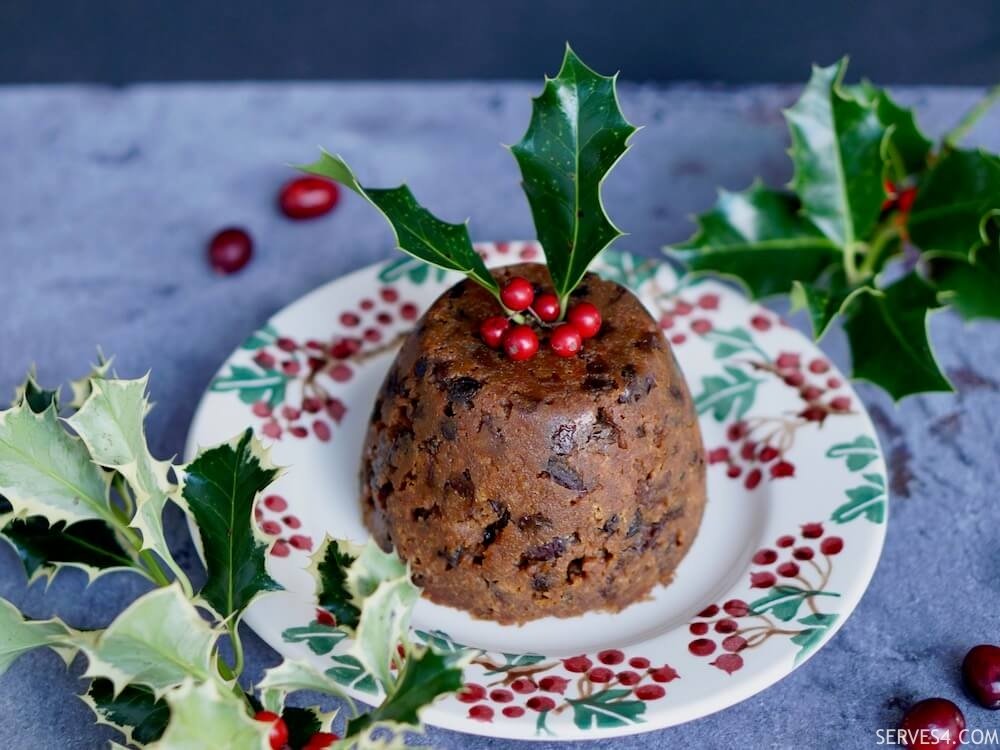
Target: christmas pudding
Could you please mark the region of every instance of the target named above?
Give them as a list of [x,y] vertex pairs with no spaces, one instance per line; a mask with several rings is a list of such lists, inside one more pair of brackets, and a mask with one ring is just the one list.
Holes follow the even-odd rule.
[[513,147],[546,261],[489,271],[471,244],[467,225],[443,222],[418,203],[406,185],[384,190],[362,186],[342,158],[327,153],[305,170],[338,181],[370,202],[390,222],[398,248],[432,264],[467,275],[432,305],[404,342],[378,393],[362,455],[361,498],[366,525],[383,548],[395,548],[428,598],[501,623],[518,623],[546,616],[568,617],[593,610],[618,610],[646,596],[656,583],[668,583],[696,536],[705,506],[705,465],[697,418],[682,372],[656,323],[629,289],[586,272],[591,261],[620,234],[605,213],[599,192],[602,180],[624,152],[635,128],[620,114],[613,78],[597,75],[568,50],[558,77],[547,80],[524,138]]

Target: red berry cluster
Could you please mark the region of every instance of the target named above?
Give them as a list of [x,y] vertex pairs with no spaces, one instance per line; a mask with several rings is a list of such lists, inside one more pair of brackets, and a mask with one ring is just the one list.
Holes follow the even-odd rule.
[[513,362],[531,359],[539,350],[539,338],[533,326],[522,322],[512,323],[512,318],[519,320],[526,311],[540,327],[550,329],[547,342],[553,353],[561,357],[573,357],[581,351],[584,340],[593,337],[599,332],[602,322],[599,310],[592,303],[582,302],[570,307],[566,315],[566,322],[560,323],[561,307],[558,297],[549,291],[537,294],[531,283],[522,277],[514,277],[501,288],[500,299],[504,306],[513,313],[511,317],[491,316],[481,323],[479,333],[486,346],[496,349],[501,348]]
[[[289,729],[284,719],[274,712],[262,710],[255,713],[254,719],[270,725],[270,729],[268,737],[269,745],[272,750],[282,750],[288,747]],[[312,734],[304,746],[302,746],[302,750],[324,750],[332,746],[340,738],[336,734],[325,732],[317,732]]]
[[844,385],[842,380],[830,372],[831,367],[828,361],[822,358],[813,358],[804,368],[800,355],[792,352],[782,352],[770,367],[758,364],[758,368],[769,369],[779,376],[787,386],[796,389],[806,407],[798,415],[808,421],[823,422],[829,414],[850,412],[852,400],[846,395],[835,395],[831,398],[824,398]]
[[[538,676],[527,674],[504,683],[504,687],[490,687],[468,682],[458,694],[458,700],[472,705],[468,713],[470,718],[486,722],[492,721],[498,709],[505,718],[519,718],[529,711],[540,713],[554,710],[571,683],[571,679],[557,675]],[[582,655],[562,659],[562,665],[566,672],[577,674],[593,685],[603,688],[615,685],[630,689],[635,697],[644,701],[658,700],[667,694],[663,685],[679,677],[678,673],[668,665],[653,668],[648,658],[642,657],[627,658],[620,649],[608,649],[596,654],[597,665],[590,656]],[[523,704],[519,704],[520,696],[527,696]]]
[[765,476],[765,470],[771,479],[776,479],[794,476],[796,466],[783,456],[783,451],[765,441],[758,442],[753,440],[748,424],[743,421],[738,421],[727,427],[727,438],[730,442],[739,444],[738,450],[731,451],[729,447],[722,446],[709,450],[707,458],[710,464],[725,463],[727,467],[727,475],[734,480],[744,475],[744,486],[749,490],[755,489]]
[[744,660],[738,653],[747,647],[747,641],[742,634],[737,619],[750,614],[749,604],[740,599],[730,599],[721,606],[714,604],[710,605],[697,614],[700,621],[692,622],[689,626],[689,631],[694,638],[688,644],[689,651],[694,655],[700,657],[710,657],[721,647],[721,652],[710,664],[730,674],[744,667]]
[[675,299],[672,306],[663,310],[659,322],[660,327],[665,331],[672,331],[669,337],[672,344],[677,345],[683,344],[687,339],[687,334],[680,329],[682,320],[686,320],[690,331],[699,335],[704,335],[713,329],[712,323],[708,319],[698,315],[698,310],[713,311],[719,309],[720,297],[714,293],[705,293],[700,296],[693,303],[680,298]]
[[[276,494],[269,494],[258,502],[254,510],[254,515],[259,527],[264,534],[276,538],[270,550],[270,554],[277,557],[288,557],[292,548],[307,552],[313,550],[313,542],[312,537],[297,532],[302,526],[301,520],[296,516],[288,512],[288,504],[285,498]],[[286,528],[291,532],[288,536],[284,536]]]
[[[770,588],[777,584],[779,578],[796,578],[800,576],[801,570],[800,565],[813,560],[817,553],[830,557],[837,555],[843,550],[844,544],[842,537],[832,535],[824,536],[824,526],[820,523],[807,523],[800,527],[801,542],[791,535],[783,535],[775,541],[775,548],[763,548],[757,551],[752,559],[753,563],[766,569],[752,571],[750,575],[752,588]],[[790,559],[779,560],[782,554],[787,554]],[[787,553],[782,553],[782,550],[791,550]]]
[[896,184],[887,180],[883,183],[886,195],[881,208],[882,212],[887,212],[894,209],[899,211],[902,216],[903,222],[910,211],[915,201],[917,194],[917,187],[913,185]]

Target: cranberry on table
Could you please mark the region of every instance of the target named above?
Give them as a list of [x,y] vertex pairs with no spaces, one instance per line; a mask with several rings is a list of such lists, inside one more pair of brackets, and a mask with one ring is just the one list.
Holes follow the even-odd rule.
[[239,271],[250,261],[253,251],[253,242],[247,231],[238,227],[229,227],[220,231],[212,237],[208,250],[209,262],[213,269],[220,274],[228,275]]
[[332,182],[323,178],[314,176],[304,176],[292,180],[286,183],[281,190],[279,196],[279,205],[283,213],[291,219],[306,219],[313,218],[326,214],[338,203],[339,193],[337,186]]
[[950,700],[939,698],[931,698],[916,703],[905,714],[899,727],[903,734],[899,739],[911,750],[948,750],[961,746],[961,734],[966,725],[964,716],[959,708]]
[[544,322],[554,322],[560,317],[561,309],[559,298],[554,293],[546,292],[537,296],[532,307],[539,318]]
[[273,712],[267,711],[258,711],[254,716],[255,720],[262,722],[271,724],[271,726],[268,737],[272,750],[280,750],[287,744],[289,735],[287,726],[284,720],[278,715]]
[[537,353],[539,345],[537,336],[532,328],[526,325],[518,325],[510,329],[503,338],[503,348],[508,357],[515,361],[523,361],[531,358]]
[[510,326],[510,322],[507,318],[500,316],[494,316],[486,319],[481,323],[479,331],[482,339],[488,346],[495,349],[500,347],[504,334]]
[[520,312],[529,308],[534,300],[534,289],[531,283],[527,280],[521,277],[515,277],[507,282],[501,290],[500,297],[503,304],[509,309],[516,312]]
[[981,706],[994,710],[1000,709],[1000,647],[992,645],[982,644],[974,647],[967,654],[962,665],[962,671],[963,681],[967,691]]
[[576,327],[580,334],[585,339],[590,338],[596,335],[599,331],[601,327],[602,321],[600,313],[596,306],[587,302],[581,302],[571,307],[568,312],[567,317],[568,322]]
[[557,356],[564,357],[569,357],[574,356],[579,352],[582,347],[582,336],[576,327],[570,324],[566,324],[556,327],[552,332],[550,338],[550,345],[553,351]]

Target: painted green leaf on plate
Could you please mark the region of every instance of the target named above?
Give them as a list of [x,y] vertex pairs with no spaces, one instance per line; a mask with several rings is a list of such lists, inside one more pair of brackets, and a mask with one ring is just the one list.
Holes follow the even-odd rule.
[[646,706],[646,702],[632,698],[633,690],[612,687],[579,699],[569,699],[568,703],[573,707],[575,725],[581,729],[606,728],[625,726],[642,722]]
[[756,390],[761,381],[751,377],[738,368],[728,366],[724,368],[726,375],[705,376],[702,380],[702,392],[695,396],[694,403],[697,413],[702,414],[710,412],[717,421],[724,421],[728,419],[741,419],[752,408],[756,395]]

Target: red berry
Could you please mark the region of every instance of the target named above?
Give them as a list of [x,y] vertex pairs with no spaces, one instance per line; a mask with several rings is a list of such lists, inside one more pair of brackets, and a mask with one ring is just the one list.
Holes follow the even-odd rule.
[[292,547],[301,550],[307,551],[311,550],[313,545],[312,538],[309,536],[297,534],[291,536],[288,540]]
[[515,361],[523,361],[531,358],[537,353],[539,345],[537,336],[532,328],[526,325],[517,325],[507,331],[503,338],[503,348],[509,358]]
[[301,527],[301,521],[296,516],[292,515],[287,515],[282,518],[283,523],[288,527],[292,529],[297,529]]
[[738,625],[736,621],[732,619],[727,618],[721,620],[716,623],[714,628],[717,633],[724,634],[734,633],[738,629]]
[[747,426],[745,422],[735,422],[727,428],[727,438],[731,441],[736,441],[743,437],[747,434]]
[[831,400],[830,405],[833,410],[842,412],[849,411],[851,403],[850,398],[843,396],[838,396]]
[[749,473],[744,481],[745,487],[749,490],[755,489],[760,483],[762,476],[760,469],[755,468]]
[[728,653],[718,656],[711,664],[719,669],[731,674],[736,671],[742,668],[744,664],[742,657],[734,653]]
[[613,679],[614,673],[609,669],[605,667],[598,667],[591,670],[587,675],[591,682],[601,684],[609,682]]
[[764,446],[761,450],[759,456],[760,461],[766,463],[771,461],[778,457],[779,453],[773,446]]
[[582,338],[580,333],[574,325],[568,324],[557,326],[552,332],[550,338],[550,346],[552,350],[557,356],[564,357],[569,357],[574,356],[579,352],[582,347]]
[[545,676],[539,681],[538,685],[542,690],[547,692],[562,693],[566,690],[570,681],[566,678],[555,676]]
[[689,625],[689,630],[691,634],[699,636],[704,635],[708,632],[708,623],[704,622],[694,622]]
[[814,556],[814,551],[812,548],[803,546],[794,549],[792,554],[796,560],[805,561],[811,560]]
[[272,412],[271,406],[266,402],[261,401],[254,404],[252,408],[252,411],[256,416],[264,418],[271,416]]
[[592,661],[585,656],[577,656],[563,659],[564,668],[568,671],[574,673],[582,673],[588,671],[592,665]]
[[280,539],[275,542],[270,551],[270,554],[274,556],[283,558],[289,556],[291,549],[286,541]]
[[764,571],[766,572],[751,572],[751,588],[770,588],[776,584],[776,576],[772,573]]
[[777,559],[777,554],[774,550],[768,549],[761,549],[752,558],[753,563],[759,565],[769,565],[774,563]]
[[813,522],[801,525],[801,535],[805,538],[813,539],[822,537],[823,533],[823,528],[822,524]]
[[672,681],[680,676],[677,671],[668,665],[663,665],[665,666],[652,670],[650,673],[651,678],[656,682],[663,683]]
[[482,339],[489,347],[495,349],[499,348],[502,342],[504,334],[510,325],[508,319],[502,316],[494,316],[486,319],[481,323],[479,331]]
[[394,303],[398,301],[399,295],[398,291],[391,287],[385,287],[380,290],[380,295],[383,300],[390,303]]
[[501,289],[500,296],[502,302],[507,308],[516,312],[523,311],[530,307],[534,299],[534,291],[531,283],[522,277],[514,277]]
[[787,461],[781,461],[771,466],[770,475],[775,478],[779,478],[793,476],[795,471],[795,468],[793,464]]
[[674,319],[672,315],[665,313],[661,316],[659,323],[661,329],[666,330],[671,328],[674,324]]
[[798,388],[803,385],[805,378],[801,372],[796,371],[790,373],[784,377],[784,382],[789,386]]
[[691,641],[688,647],[692,654],[699,656],[707,656],[714,652],[716,648],[715,642],[706,638],[698,638]]
[[706,319],[697,319],[691,322],[691,328],[694,332],[702,335],[707,333],[712,330],[712,323]]
[[826,409],[820,406],[810,406],[800,413],[801,417],[808,421],[813,421],[823,423],[827,415]]
[[419,310],[415,304],[411,303],[404,303],[400,308],[400,315],[405,320],[414,320],[417,318]]
[[617,679],[620,684],[627,686],[632,686],[638,684],[642,678],[638,673],[630,670],[626,670],[617,674]]
[[339,190],[333,182],[317,176],[303,176],[287,182],[283,187],[279,195],[279,204],[283,213],[291,219],[307,219],[317,217],[329,212],[338,202]]
[[800,365],[800,359],[798,354],[785,352],[780,354],[776,361],[777,367],[783,369],[797,369]]
[[533,680],[526,678],[518,678],[513,681],[510,686],[516,693],[525,694],[534,692],[538,687]]
[[539,295],[534,299],[533,309],[540,319],[545,322],[553,322],[559,318],[561,311],[559,299],[556,295],[550,292],[546,292]]
[[964,716],[958,707],[950,701],[942,698],[932,698],[918,702],[905,713],[899,728],[906,736],[899,738],[912,750],[942,750],[961,747],[961,735],[966,725]]
[[984,644],[976,646],[969,651],[963,661],[962,668],[963,682],[968,693],[983,707],[993,710],[1000,709],[1000,647]]
[[678,333],[671,337],[670,342],[676,345],[683,344],[686,340],[686,336],[682,333]]
[[752,441],[746,441],[741,447],[740,456],[747,461],[753,461],[756,456],[756,444]]
[[556,707],[555,701],[546,696],[534,696],[528,700],[526,704],[529,709],[539,712],[543,712],[551,710]]
[[683,315],[689,314],[693,310],[693,306],[689,303],[683,300],[678,299],[674,306],[674,310],[676,314]]
[[477,705],[470,708],[468,712],[469,718],[481,721],[490,722],[494,716],[494,710],[490,706],[484,705]]
[[583,338],[586,339],[593,337],[599,332],[602,324],[602,319],[598,308],[592,304],[587,302],[581,302],[571,307],[567,314],[567,318],[568,322],[575,326]]
[[776,544],[778,547],[785,548],[790,547],[795,543],[795,538],[789,535],[785,535],[780,537],[776,540]]
[[277,535],[281,533],[281,528],[278,522],[269,520],[263,522],[260,526],[261,530],[266,534],[271,535]]
[[842,551],[843,547],[843,540],[839,537],[832,536],[825,539],[821,542],[820,549],[821,552],[826,555],[835,555]]
[[768,331],[771,327],[771,323],[769,319],[762,315],[756,315],[752,317],[750,322],[752,327],[759,331]]
[[340,317],[340,321],[342,325],[349,327],[357,326],[360,322],[360,318],[357,314],[350,312],[343,312]]
[[234,273],[242,269],[250,261],[253,250],[253,245],[251,237],[243,228],[231,227],[222,230],[212,237],[209,246],[209,262],[213,269],[218,273],[226,275]]
[[509,718],[518,718],[524,715],[524,709],[519,706],[509,706],[502,709],[503,715]]
[[486,697],[486,689],[481,685],[473,683],[467,683],[457,694],[458,700],[465,703],[474,703]]
[[732,464],[727,469],[727,476],[731,478],[737,478],[742,474],[742,469],[738,465]]
[[711,604],[698,613],[697,617],[706,618],[710,618],[715,616],[719,611],[719,607],[715,604]]
[[798,577],[799,571],[799,566],[795,563],[790,561],[781,564],[776,569],[779,575],[790,578]]
[[321,624],[331,626],[331,627],[336,626],[336,620],[331,613],[323,609],[316,609],[316,621]]
[[610,649],[599,652],[597,656],[600,662],[607,665],[616,665],[622,663],[625,657],[623,652],[617,649]]
[[287,501],[282,497],[278,495],[269,495],[264,498],[264,505],[269,509],[276,512],[282,512],[286,510],[288,506]]
[[365,298],[360,301],[359,306],[361,310],[367,311],[371,310],[375,307],[375,303],[372,299]]
[[270,711],[258,711],[254,716],[255,720],[271,724],[271,727],[268,735],[270,747],[274,750],[280,750],[287,744],[288,738],[288,729],[286,724],[280,716]]
[[905,213],[910,211],[917,195],[917,187],[909,187],[900,192],[897,200],[897,204],[899,211]]
[[707,457],[709,463],[712,464],[728,461],[729,459],[729,449],[725,446],[710,450]]
[[747,641],[744,637],[737,635],[731,635],[724,639],[722,643],[723,649],[730,652],[735,653],[744,649],[747,645]]
[[815,359],[809,363],[809,369],[812,373],[819,374],[823,374],[829,370],[829,364],[827,361],[820,359]]
[[836,389],[840,387],[842,383],[838,378],[834,377],[830,377],[827,381],[827,386],[832,389]]
[[629,660],[629,665],[636,669],[648,669],[650,665],[650,661],[644,657],[634,657]]
[[329,425],[325,422],[321,420],[314,420],[312,427],[314,433],[319,440],[323,442],[327,442],[332,438],[332,433]]
[[806,386],[800,393],[801,397],[806,401],[815,401],[823,394],[823,390],[821,388],[814,386]]
[[719,303],[719,299],[718,295],[712,293],[701,295],[697,302],[698,306],[707,310],[714,310],[718,308]]
[[723,603],[723,608],[726,613],[734,617],[742,617],[748,614],[749,610],[749,606],[745,601],[737,599],[733,599]]
[[667,693],[662,686],[654,684],[649,684],[636,688],[634,692],[637,698],[644,701],[660,699]]
[[330,746],[339,739],[338,735],[326,732],[317,732],[310,737],[307,743],[303,746],[302,750],[324,750]]
[[504,689],[495,689],[490,692],[490,699],[495,702],[500,703],[508,703],[513,701],[514,697],[511,691]]

